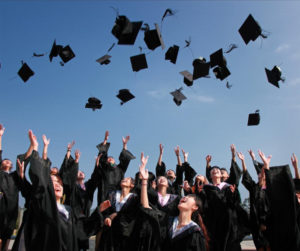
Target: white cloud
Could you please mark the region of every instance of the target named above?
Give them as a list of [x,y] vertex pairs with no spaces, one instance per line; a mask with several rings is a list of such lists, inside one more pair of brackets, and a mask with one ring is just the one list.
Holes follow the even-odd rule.
[[281,44],[283,45],[279,45],[275,50],[276,53],[280,53],[289,49],[290,47],[290,45],[288,44]]
[[151,90],[153,91],[149,91],[147,92],[149,96],[151,96],[153,98],[157,99],[161,99],[165,97],[166,93],[166,91],[162,90]]
[[215,99],[213,97],[200,95],[194,95],[190,97],[192,99],[202,103],[211,103],[215,101]]

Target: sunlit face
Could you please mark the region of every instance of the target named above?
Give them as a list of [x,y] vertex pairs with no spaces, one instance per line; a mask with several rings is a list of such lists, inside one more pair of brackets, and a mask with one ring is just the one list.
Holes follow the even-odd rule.
[[132,179],[129,177],[125,177],[127,178],[122,179],[120,184],[121,188],[125,187],[130,188],[128,187],[132,187],[135,185],[132,183]]
[[176,177],[175,172],[174,171],[170,169],[170,170],[167,171],[167,177],[170,179],[175,179]]
[[63,195],[63,188],[61,180],[56,176],[55,175],[51,175],[51,177],[52,181],[55,194],[56,199],[61,199]]
[[193,212],[198,209],[197,204],[196,206],[196,202],[194,198],[189,196],[184,196],[186,197],[183,197],[180,201],[178,205],[178,209],[181,211],[189,211],[189,209],[192,213]]
[[298,198],[298,202],[300,205],[300,192],[296,192],[297,200]]
[[77,175],[77,179],[80,180],[84,180],[85,179],[85,175],[84,172],[80,171],[78,171]]
[[168,181],[166,177],[162,176],[160,176],[157,181],[157,186],[160,187],[168,187]]
[[227,171],[225,170],[221,170],[221,177],[222,181],[224,181],[228,179],[229,175]]
[[12,167],[12,162],[8,159],[6,159],[2,161],[1,166],[1,170],[3,170],[7,172],[8,170],[9,172]]
[[115,161],[114,158],[110,156],[110,157],[107,158],[107,161],[108,163],[113,165],[114,163],[115,165]]
[[213,168],[210,172],[211,178],[221,178],[222,174],[221,176],[221,172],[219,168]]

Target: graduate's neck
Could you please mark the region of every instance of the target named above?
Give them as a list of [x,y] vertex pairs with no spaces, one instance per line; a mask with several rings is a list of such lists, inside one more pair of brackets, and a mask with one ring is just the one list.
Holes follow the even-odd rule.
[[121,194],[122,198],[126,197],[130,192],[130,187],[122,187]]
[[212,180],[213,185],[216,186],[220,184],[221,182],[221,178],[219,177],[213,177]]
[[168,187],[159,185],[158,187],[158,191],[163,197],[167,195],[167,188]]
[[180,211],[180,213],[178,217],[179,225],[180,226],[184,226],[190,223],[191,221],[191,212],[189,211]]
[[60,197],[56,197],[56,200],[57,204],[61,204],[61,198]]

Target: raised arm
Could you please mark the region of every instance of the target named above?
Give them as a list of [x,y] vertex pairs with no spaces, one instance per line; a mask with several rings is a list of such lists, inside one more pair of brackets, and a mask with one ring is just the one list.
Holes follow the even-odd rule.
[[230,149],[231,149],[232,159],[234,161],[236,161],[236,148],[234,144],[231,144]]
[[212,158],[212,156],[211,155],[207,155],[206,158],[206,177],[209,182],[212,183],[212,181],[210,175],[210,169],[211,165],[210,165]]
[[178,166],[182,166],[182,164],[180,156],[180,149],[178,145],[174,150],[175,153],[177,158],[177,162]]
[[247,170],[245,162],[245,159],[243,153],[239,152],[237,152],[237,155],[240,160],[241,160],[242,164],[243,172],[246,172]]
[[105,134],[104,141],[99,144],[96,146],[99,152],[98,155],[101,155],[100,162],[102,161],[106,161],[107,157],[108,149],[109,151],[110,143],[106,141],[108,141],[109,133],[109,131],[106,131]]
[[[2,137],[4,133],[5,129],[1,123],[0,126],[0,152],[2,149]],[[1,159],[0,161],[1,163]]]
[[128,136],[124,137],[126,138],[122,137],[123,147],[124,150],[127,150],[127,144],[130,138],[129,134]]
[[44,143],[43,154],[43,159],[46,160],[47,160],[48,156],[47,155],[48,151],[48,147],[50,143],[50,139],[47,139],[46,135],[42,135],[43,143]]
[[75,143],[74,139],[71,143],[68,143],[67,147],[67,151],[66,156],[67,160],[70,158],[71,154],[72,148],[75,144]]
[[295,179],[300,179],[300,176],[298,166],[298,160],[295,154],[293,153],[291,157],[291,161],[294,168],[295,175]]
[[146,169],[146,165],[149,157],[144,157],[144,155],[145,154],[141,153],[141,163],[139,168],[140,174],[142,178],[141,191],[141,203],[144,208],[151,208],[149,205],[149,203],[147,191],[147,185],[149,174],[148,175],[148,170]]
[[260,157],[262,160],[264,164],[263,168],[267,170],[269,170],[271,158],[272,158],[272,155],[269,155],[267,158],[261,150],[258,151]]
[[159,146],[160,152],[158,160],[157,165],[161,166],[162,164],[162,159],[164,148],[164,147],[161,143]]

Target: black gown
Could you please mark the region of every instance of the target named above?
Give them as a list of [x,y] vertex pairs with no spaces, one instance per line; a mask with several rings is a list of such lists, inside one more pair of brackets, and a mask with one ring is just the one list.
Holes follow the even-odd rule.
[[[36,151],[33,151],[30,162],[29,174],[32,185],[32,191],[29,208],[28,209],[28,220],[24,227],[25,246],[26,250],[35,251],[41,250],[46,251],[78,251],[77,238],[77,233],[75,230],[75,218],[73,213],[71,207],[65,205],[65,209],[70,213],[68,218],[58,210],[54,191],[50,173],[50,169],[40,157]],[[97,208],[92,215],[83,222],[84,231],[87,236],[95,234],[101,227],[103,223],[102,215]]]
[[[0,169],[0,239],[2,239],[2,246],[5,246],[7,240],[10,239],[13,232],[15,228],[18,215],[19,190],[20,188],[20,178],[16,170],[15,171],[8,173]],[[2,161],[2,151],[0,151],[0,166]]]
[[254,182],[248,171],[243,173],[242,183],[249,192],[250,202],[250,223],[251,231],[256,248],[264,247],[269,246],[268,235],[268,231],[260,231],[260,225],[262,224],[266,226],[268,225],[269,217],[269,202],[266,194],[266,190],[261,188],[258,183]]

